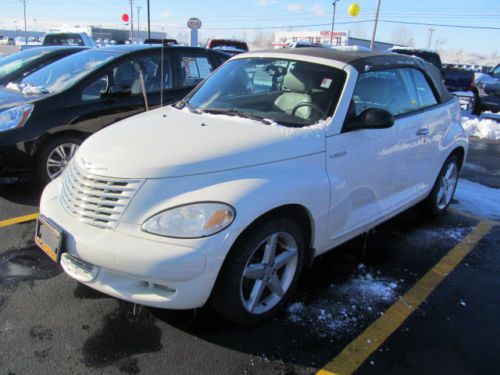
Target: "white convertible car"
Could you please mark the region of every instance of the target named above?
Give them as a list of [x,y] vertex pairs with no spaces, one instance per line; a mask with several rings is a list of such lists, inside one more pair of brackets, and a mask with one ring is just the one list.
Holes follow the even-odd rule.
[[[197,308],[208,302],[224,315],[239,323],[255,323],[273,314],[287,302],[303,269],[317,256],[362,233],[421,201],[432,214],[440,215],[450,204],[468,148],[468,138],[461,125],[459,102],[448,93],[436,68],[415,57],[367,52],[342,52],[319,47],[289,50],[256,52],[238,55],[219,68],[177,105],[150,111],[108,127],[86,140],[61,176],[46,187],[41,200],[41,215],[37,224],[36,243],[73,278],[104,293],[139,304],[172,309]],[[195,65],[185,69],[188,75],[196,76]]]

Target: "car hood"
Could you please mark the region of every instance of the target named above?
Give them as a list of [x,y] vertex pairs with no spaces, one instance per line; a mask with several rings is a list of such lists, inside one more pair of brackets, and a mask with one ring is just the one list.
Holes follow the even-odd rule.
[[7,89],[4,87],[0,87],[0,111],[15,107],[21,105],[33,102],[42,97],[46,96],[46,94],[38,95],[24,95],[23,93],[12,90]]
[[75,157],[79,166],[90,173],[107,177],[126,178],[154,178],[186,176],[234,169],[294,158],[325,151],[325,133],[322,124],[306,128],[291,128],[275,125],[269,125],[253,120],[222,115],[196,114],[185,109],[181,110],[171,107],[167,107],[144,113],[119,122],[93,135],[84,142]]

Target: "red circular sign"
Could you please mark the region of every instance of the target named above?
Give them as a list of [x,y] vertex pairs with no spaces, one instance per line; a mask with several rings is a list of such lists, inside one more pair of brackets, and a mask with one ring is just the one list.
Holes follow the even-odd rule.
[[123,22],[128,22],[129,20],[129,15],[125,13],[123,14],[122,14],[121,18]]

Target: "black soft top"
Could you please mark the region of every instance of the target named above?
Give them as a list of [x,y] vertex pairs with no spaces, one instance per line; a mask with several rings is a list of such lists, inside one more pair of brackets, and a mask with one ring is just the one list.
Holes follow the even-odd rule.
[[360,73],[382,69],[402,67],[414,67],[422,71],[432,82],[442,102],[448,101],[452,97],[444,85],[441,73],[435,66],[417,57],[393,53],[370,51],[345,51],[328,48],[318,48],[312,47],[310,48],[300,48],[259,51],[255,52],[258,56],[259,52],[273,53],[277,53],[285,55],[298,55],[330,59],[344,63],[353,67]]

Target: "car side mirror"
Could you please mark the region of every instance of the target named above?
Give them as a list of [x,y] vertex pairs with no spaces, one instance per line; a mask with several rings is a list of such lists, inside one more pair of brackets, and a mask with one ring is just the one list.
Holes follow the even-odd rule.
[[369,108],[362,112],[348,124],[347,129],[349,131],[357,130],[362,129],[383,129],[392,127],[395,121],[394,116],[388,111],[383,109],[375,108]]
[[125,97],[130,96],[131,92],[131,88],[130,85],[116,84],[115,84],[111,86],[107,92],[100,94],[104,97]]

